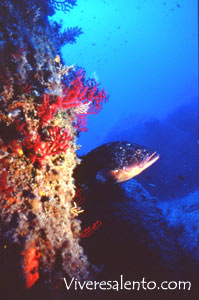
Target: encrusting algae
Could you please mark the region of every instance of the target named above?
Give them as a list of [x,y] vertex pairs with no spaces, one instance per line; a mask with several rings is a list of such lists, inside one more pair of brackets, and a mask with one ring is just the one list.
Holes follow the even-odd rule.
[[[0,35],[0,207],[0,270],[1,287],[7,291],[11,280],[15,280],[16,286],[21,289],[44,285],[52,289],[59,288],[63,277],[75,277],[81,280],[89,278],[89,263],[79,243],[81,229],[78,214],[83,212],[73,199],[75,195],[75,185],[73,177],[73,171],[79,161],[76,155],[76,135],[81,131],[87,130],[87,115],[96,113],[101,110],[103,102],[107,100],[107,96],[104,90],[99,90],[97,83],[92,79],[86,79],[84,69],[72,66],[63,66],[61,62],[60,51],[61,46],[56,39],[56,32],[57,24],[50,23],[47,15],[53,15],[57,1],[18,1],[6,0],[1,2],[0,7],[1,12],[0,21],[1,30]],[[64,1],[71,9],[76,1]]]

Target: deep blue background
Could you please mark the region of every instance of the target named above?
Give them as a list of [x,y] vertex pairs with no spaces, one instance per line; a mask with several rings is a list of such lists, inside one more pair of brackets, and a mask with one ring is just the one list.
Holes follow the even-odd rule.
[[67,65],[76,64],[86,68],[88,77],[94,76],[108,92],[110,96],[110,100],[99,115],[89,117],[89,128],[88,133],[82,133],[79,142],[83,147],[83,153],[104,142],[103,138],[109,130],[112,124],[123,116],[131,112],[141,114],[149,114],[160,118],[164,116],[179,104],[190,101],[197,97],[197,56],[197,0],[152,0],[78,0],[75,8],[67,14],[58,13],[56,18],[62,18],[64,27],[77,26],[82,27],[84,34],[79,37],[76,44],[66,45],[63,49],[63,57]]
[[199,156],[198,97],[198,13],[198,0],[113,0],[78,0],[75,8],[66,14],[58,12],[54,18],[63,20],[63,27],[77,26],[81,27],[84,33],[78,38],[76,44],[67,44],[62,50],[64,60],[66,65],[79,65],[86,69],[88,77],[94,77],[108,92],[110,99],[99,114],[88,117],[88,132],[80,134],[78,142],[82,147],[78,154],[84,154],[107,141],[126,139],[152,148],[160,153],[161,159],[153,166],[138,176],[141,183],[154,195],[164,198],[178,198],[185,195],[199,187]]

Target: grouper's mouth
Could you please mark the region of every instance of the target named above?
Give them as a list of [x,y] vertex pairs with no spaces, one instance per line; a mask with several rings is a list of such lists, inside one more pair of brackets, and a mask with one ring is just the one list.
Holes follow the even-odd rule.
[[151,155],[147,155],[141,162],[138,166],[143,170],[149,167],[159,159],[159,154],[157,152],[153,152]]
[[111,174],[116,181],[118,182],[122,182],[130,179],[136,176],[149,167],[153,164],[159,159],[159,154],[156,152],[151,153],[153,154],[147,155],[146,155],[144,159],[139,163],[135,165],[136,164],[131,165],[126,168],[114,170],[111,171]]

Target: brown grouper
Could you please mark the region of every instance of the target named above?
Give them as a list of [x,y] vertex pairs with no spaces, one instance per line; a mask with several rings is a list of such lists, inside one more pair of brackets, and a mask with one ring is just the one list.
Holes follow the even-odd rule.
[[85,184],[92,183],[93,181],[101,183],[112,182],[122,182],[130,179],[134,177],[150,166],[160,158],[158,153],[143,146],[138,145],[134,143],[123,141],[117,141],[104,144],[98,147],[91,151],[86,155],[81,157],[81,162],[79,166],[75,169],[74,176],[79,184]]

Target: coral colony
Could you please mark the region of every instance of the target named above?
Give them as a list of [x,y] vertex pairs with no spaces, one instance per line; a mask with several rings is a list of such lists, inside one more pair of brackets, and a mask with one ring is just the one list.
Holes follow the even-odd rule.
[[[60,48],[61,42],[56,39],[56,34],[61,28],[57,23],[48,21],[48,15],[53,15],[56,9],[69,10],[75,5],[77,1],[37,1],[24,1],[4,0],[0,5],[0,143],[0,263],[1,283],[6,287],[15,273],[27,289],[32,287],[39,282],[56,288],[64,276],[75,277],[80,279],[87,278],[89,271],[88,262],[79,243],[81,237],[89,237],[102,223],[98,220],[88,228],[81,230],[80,223],[77,217],[83,211],[74,199],[75,191],[75,184],[72,175],[74,169],[79,162],[76,153],[76,136],[79,132],[87,130],[87,115],[98,113],[108,98],[105,91],[100,89],[94,79],[86,79],[86,73],[82,68],[71,66],[64,66],[61,62]],[[62,44],[73,41],[82,31],[76,27],[65,35],[65,42],[63,37]]]

